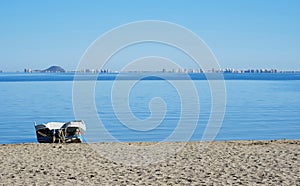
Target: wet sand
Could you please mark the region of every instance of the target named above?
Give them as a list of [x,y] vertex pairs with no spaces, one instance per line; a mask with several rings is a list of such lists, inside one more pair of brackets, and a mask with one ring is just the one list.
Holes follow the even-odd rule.
[[[120,162],[113,161],[97,152],[91,145],[85,144],[18,144],[0,145],[0,185],[54,185],[58,184],[71,185],[165,185],[259,185],[300,185],[300,140],[277,140],[272,141],[239,141],[217,142],[188,142],[181,151],[170,155],[162,161],[157,162],[144,166],[127,165]],[[124,143],[125,147],[135,145],[151,145],[151,143]],[[104,144],[108,153],[112,144]],[[138,154],[143,157],[143,152],[139,150]],[[170,147],[176,143],[166,143]],[[204,145],[208,148],[198,148]]]

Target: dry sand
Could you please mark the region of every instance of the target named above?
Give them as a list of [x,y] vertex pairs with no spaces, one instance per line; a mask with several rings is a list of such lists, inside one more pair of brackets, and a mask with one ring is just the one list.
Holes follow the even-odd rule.
[[[204,144],[208,145],[208,142],[189,142],[182,151],[172,155],[163,161],[145,166],[130,166],[115,162],[103,157],[87,144],[36,144],[0,145],[0,185],[55,185],[59,184],[70,185],[233,185],[300,185],[300,141],[281,140],[279,141],[245,141],[223,142],[211,142],[206,149],[198,148]],[[129,145],[135,145],[134,142]],[[140,145],[144,143],[136,143]]]

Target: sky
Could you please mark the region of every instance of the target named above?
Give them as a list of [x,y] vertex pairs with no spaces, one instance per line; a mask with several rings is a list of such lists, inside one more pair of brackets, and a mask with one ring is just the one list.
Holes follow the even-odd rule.
[[[133,21],[152,20],[168,21],[182,26],[190,30],[203,39],[213,52],[222,68],[246,69],[251,68],[275,68],[283,70],[300,70],[300,1],[296,0],[198,0],[150,0],[124,0],[120,1],[112,0],[42,0],[28,0],[24,1],[10,0],[0,0],[0,70],[7,71],[21,71],[25,68],[38,69],[44,69],[52,65],[58,65],[67,70],[75,70],[83,54],[93,41],[106,32],[116,27]],[[138,50],[143,51],[143,47]]]

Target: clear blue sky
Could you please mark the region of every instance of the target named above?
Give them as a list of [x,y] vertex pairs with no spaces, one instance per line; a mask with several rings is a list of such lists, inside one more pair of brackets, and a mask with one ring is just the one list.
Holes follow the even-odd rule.
[[21,70],[25,68],[42,69],[54,64],[59,65],[68,70],[75,69],[85,49],[97,38],[105,32],[115,27],[129,22],[141,20],[161,20],[173,22],[183,26],[191,30],[201,37],[209,46],[217,57],[222,68],[228,67],[237,68],[276,68],[285,70],[290,69],[300,70],[300,0],[209,0],[205,1],[197,0],[178,1],[174,0],[124,0],[120,1],[110,0],[87,0],[71,0],[32,1],[0,0],[0,70],[9,71]]

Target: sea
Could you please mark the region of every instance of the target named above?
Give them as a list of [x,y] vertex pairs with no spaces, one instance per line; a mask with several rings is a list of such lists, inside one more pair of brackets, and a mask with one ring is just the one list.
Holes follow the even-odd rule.
[[[267,73],[221,74],[224,80],[218,75],[209,77],[204,74],[168,74],[130,73],[121,75],[117,74],[80,74],[76,76],[72,73],[0,73],[0,144],[31,143],[37,143],[34,124],[46,123],[52,121],[66,122],[72,120],[86,119],[87,133],[92,131],[96,141],[120,141],[124,142],[139,141],[176,141],[176,138],[169,138],[174,132],[181,135],[186,135],[184,139],[190,141],[201,141],[213,114],[221,116],[216,123],[211,125],[214,130],[213,140],[219,141],[236,140],[266,140],[289,139],[300,139],[300,73]],[[220,91],[213,91],[211,85],[214,81],[223,83],[225,89],[221,91],[224,96],[224,109],[218,109],[225,112],[215,113],[213,101]],[[75,82],[94,83],[91,90],[79,90],[73,87]],[[89,107],[87,112],[81,112],[74,103],[88,103],[92,100],[94,104]],[[74,98],[75,91],[79,91],[81,96]],[[89,113],[90,108],[94,110],[96,114]],[[195,89],[187,89],[191,84]],[[92,96],[91,100],[86,96]]]

